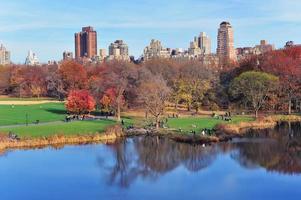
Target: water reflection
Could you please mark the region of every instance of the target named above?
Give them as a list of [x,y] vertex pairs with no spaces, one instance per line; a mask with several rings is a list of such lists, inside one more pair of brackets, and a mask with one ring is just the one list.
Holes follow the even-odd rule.
[[242,166],[247,168],[256,166],[265,168],[268,171],[281,173],[286,174],[301,174],[301,127],[300,123],[282,123],[274,129],[269,129],[261,131],[250,131],[248,135],[249,138],[248,142],[239,142],[232,144],[232,149],[236,149],[239,150],[233,153],[232,157],[239,162]]
[[144,179],[155,180],[164,174],[180,166],[184,166],[188,171],[196,172],[207,167],[212,164],[218,153],[217,146],[206,147],[177,143],[166,138],[154,137],[141,137],[132,139],[123,140],[111,146],[115,156],[113,163],[106,163],[106,158],[99,158],[99,162],[100,167],[106,170],[108,175],[107,178],[109,184],[116,184],[122,187],[129,187],[131,183],[139,177]]
[[183,167],[191,172],[198,172],[208,167],[213,164],[219,154],[228,154],[244,168],[249,169],[263,168],[272,172],[284,174],[301,174],[301,127],[300,123],[282,123],[274,129],[270,129],[259,131],[249,131],[247,139],[239,140],[228,143],[203,147],[199,145],[193,145],[178,143],[165,138],[155,137],[142,137],[124,140],[118,142],[109,147],[113,153],[114,159],[109,161],[103,157],[98,157],[98,163],[102,170],[106,170],[106,179],[109,185],[116,185],[126,188],[139,178],[155,181],[161,176],[174,170],[179,167]]

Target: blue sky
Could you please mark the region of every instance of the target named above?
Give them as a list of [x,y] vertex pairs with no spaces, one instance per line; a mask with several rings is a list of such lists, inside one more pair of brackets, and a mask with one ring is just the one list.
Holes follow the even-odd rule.
[[117,39],[123,39],[129,46],[131,54],[137,56],[141,55],[144,47],[149,43],[152,38],[161,40],[164,46],[174,48],[188,48],[190,41],[203,30],[212,38],[212,48],[215,53],[217,29],[220,22],[225,20],[230,21],[234,28],[235,47],[248,46],[253,46],[258,43],[260,39],[266,39],[278,47],[282,47],[286,41],[291,40],[301,44],[301,0],[295,0],[187,0],[60,0],[0,0],[0,40],[11,52],[13,62],[23,63],[29,49],[34,50],[42,62],[61,59],[63,50],[74,51],[74,33],[80,31],[82,26],[92,25],[98,31],[98,48],[108,48],[109,44]]

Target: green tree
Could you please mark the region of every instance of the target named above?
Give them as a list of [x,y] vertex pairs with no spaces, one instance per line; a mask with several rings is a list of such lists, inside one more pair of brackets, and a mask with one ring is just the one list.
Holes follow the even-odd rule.
[[231,93],[233,97],[241,97],[246,104],[251,104],[253,110],[254,110],[255,115],[256,119],[258,116],[258,112],[262,107],[271,94],[276,90],[279,80],[276,76],[267,73],[252,71],[248,71],[250,72],[245,72],[240,75],[236,78],[234,79],[230,85],[230,93]]

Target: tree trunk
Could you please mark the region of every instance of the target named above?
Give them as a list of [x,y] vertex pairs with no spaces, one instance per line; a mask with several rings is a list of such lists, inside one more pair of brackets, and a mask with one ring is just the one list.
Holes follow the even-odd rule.
[[257,120],[258,116],[258,111],[259,110],[255,109],[255,117]]
[[288,107],[288,113],[290,116],[292,112],[291,107],[292,109],[292,101],[290,97]]
[[159,117],[156,117],[156,129],[158,130],[160,128],[159,123]]
[[120,115],[121,110],[120,106],[120,102],[118,99],[117,106],[117,121],[120,122],[121,120],[121,113]]

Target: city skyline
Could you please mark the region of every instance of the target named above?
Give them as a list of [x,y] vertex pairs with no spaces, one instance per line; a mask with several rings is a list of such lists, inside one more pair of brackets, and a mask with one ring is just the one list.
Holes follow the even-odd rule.
[[[80,27],[92,25],[98,33],[98,49],[107,49],[110,44],[116,40],[121,39],[127,43],[130,50],[129,54],[137,57],[141,55],[144,49],[149,43],[151,39],[159,39],[165,47],[176,48],[189,48],[190,39],[200,32],[206,32],[211,39],[212,51],[216,50],[218,24],[222,21],[229,21],[235,30],[235,48],[255,45],[262,39],[266,39],[278,48],[283,47],[286,41],[291,40],[300,43],[298,26],[300,15],[298,11],[301,7],[301,2],[295,1],[270,1],[261,2],[256,0],[248,3],[240,0],[214,1],[209,2],[190,0],[184,2],[175,1],[171,4],[167,1],[119,1],[112,3],[89,0],[87,4],[77,1],[60,1],[56,0],[49,2],[41,0],[30,0],[25,2],[17,0],[6,2],[1,2],[0,7],[4,8],[0,15],[0,41],[11,53],[11,60],[16,63],[23,63],[29,49],[35,51],[42,63],[51,60],[60,60],[64,51],[74,51],[73,35]],[[273,8],[267,5],[273,2]],[[89,15],[86,10],[90,10]],[[121,6],[116,7],[117,3]]]

